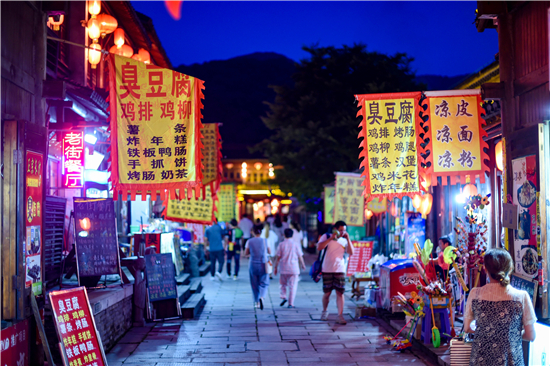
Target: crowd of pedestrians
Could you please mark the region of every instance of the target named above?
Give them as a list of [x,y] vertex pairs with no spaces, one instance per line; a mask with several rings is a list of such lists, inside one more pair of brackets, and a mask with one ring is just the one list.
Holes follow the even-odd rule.
[[[308,246],[308,236],[302,229],[299,223],[277,215],[267,217],[264,223],[257,219],[255,223],[245,214],[238,223],[235,218],[225,225],[216,222],[205,231],[205,238],[211,260],[211,281],[221,281],[228,279],[238,280],[241,254],[249,259],[249,272],[252,295],[255,307],[263,310],[265,297],[271,280],[278,275],[279,279],[281,306],[294,307],[301,271],[306,269],[302,250]],[[338,323],[347,324],[343,316],[345,280],[345,254],[353,255],[353,246],[346,231],[346,224],[340,220],[334,226],[332,231],[321,236],[317,244],[317,249],[323,253],[322,274],[324,295],[322,301],[323,306],[322,321],[328,318],[328,306],[331,293],[335,290],[338,312]],[[224,258],[226,263],[226,277],[222,277]]]

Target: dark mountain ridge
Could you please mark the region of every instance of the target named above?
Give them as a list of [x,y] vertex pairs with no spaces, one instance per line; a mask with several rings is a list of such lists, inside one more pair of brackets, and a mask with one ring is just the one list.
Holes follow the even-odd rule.
[[[295,62],[285,56],[272,52],[258,52],[223,60],[217,60],[189,65],[180,65],[175,70],[198,78],[205,81],[203,122],[207,123],[218,122],[222,123],[220,130],[223,141],[222,151],[225,158],[243,159],[250,158],[262,158],[260,153],[251,154],[248,149],[270,136],[272,132],[261,122],[261,117],[268,113],[269,108],[266,102],[273,103],[276,95],[269,85],[284,85],[293,86],[292,76],[296,70]],[[451,77],[436,75],[417,75],[416,82],[427,84],[427,90],[445,90],[451,88],[468,75],[460,75]]]

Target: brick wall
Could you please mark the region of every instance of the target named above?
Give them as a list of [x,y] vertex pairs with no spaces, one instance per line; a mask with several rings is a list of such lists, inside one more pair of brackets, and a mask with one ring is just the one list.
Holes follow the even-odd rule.
[[102,341],[105,352],[107,353],[115,344],[132,326],[132,302],[133,296],[129,296],[109,307],[101,311],[94,316],[96,325]]

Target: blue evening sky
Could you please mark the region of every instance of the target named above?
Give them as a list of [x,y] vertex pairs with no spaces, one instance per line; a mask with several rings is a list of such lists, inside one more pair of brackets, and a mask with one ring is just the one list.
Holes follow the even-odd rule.
[[336,46],[365,43],[368,50],[391,54],[403,51],[414,58],[413,67],[418,74],[435,74],[449,76],[472,73],[493,61],[498,49],[498,38],[496,30],[489,29],[479,34],[474,26],[476,1],[449,2],[439,1],[421,2],[311,1],[184,1],[182,5],[182,19],[178,21],[172,20],[162,1],[131,1],[136,10],[152,17],[155,28],[174,67],[214,60],[222,60],[256,52],[276,52],[297,61],[309,55],[300,48],[305,45]]

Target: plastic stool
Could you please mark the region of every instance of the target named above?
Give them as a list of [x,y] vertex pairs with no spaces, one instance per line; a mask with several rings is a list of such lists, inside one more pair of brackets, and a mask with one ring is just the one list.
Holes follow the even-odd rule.
[[[443,335],[443,333],[450,334],[451,330],[449,320],[449,312],[447,307],[445,308],[433,308],[435,318],[439,314],[440,318],[441,326],[440,332],[441,340],[445,339],[449,340],[450,338]],[[432,320],[431,311],[429,307],[424,307],[423,311],[427,315],[423,318],[422,323],[421,340],[423,340],[425,344],[430,344],[432,336]]]

